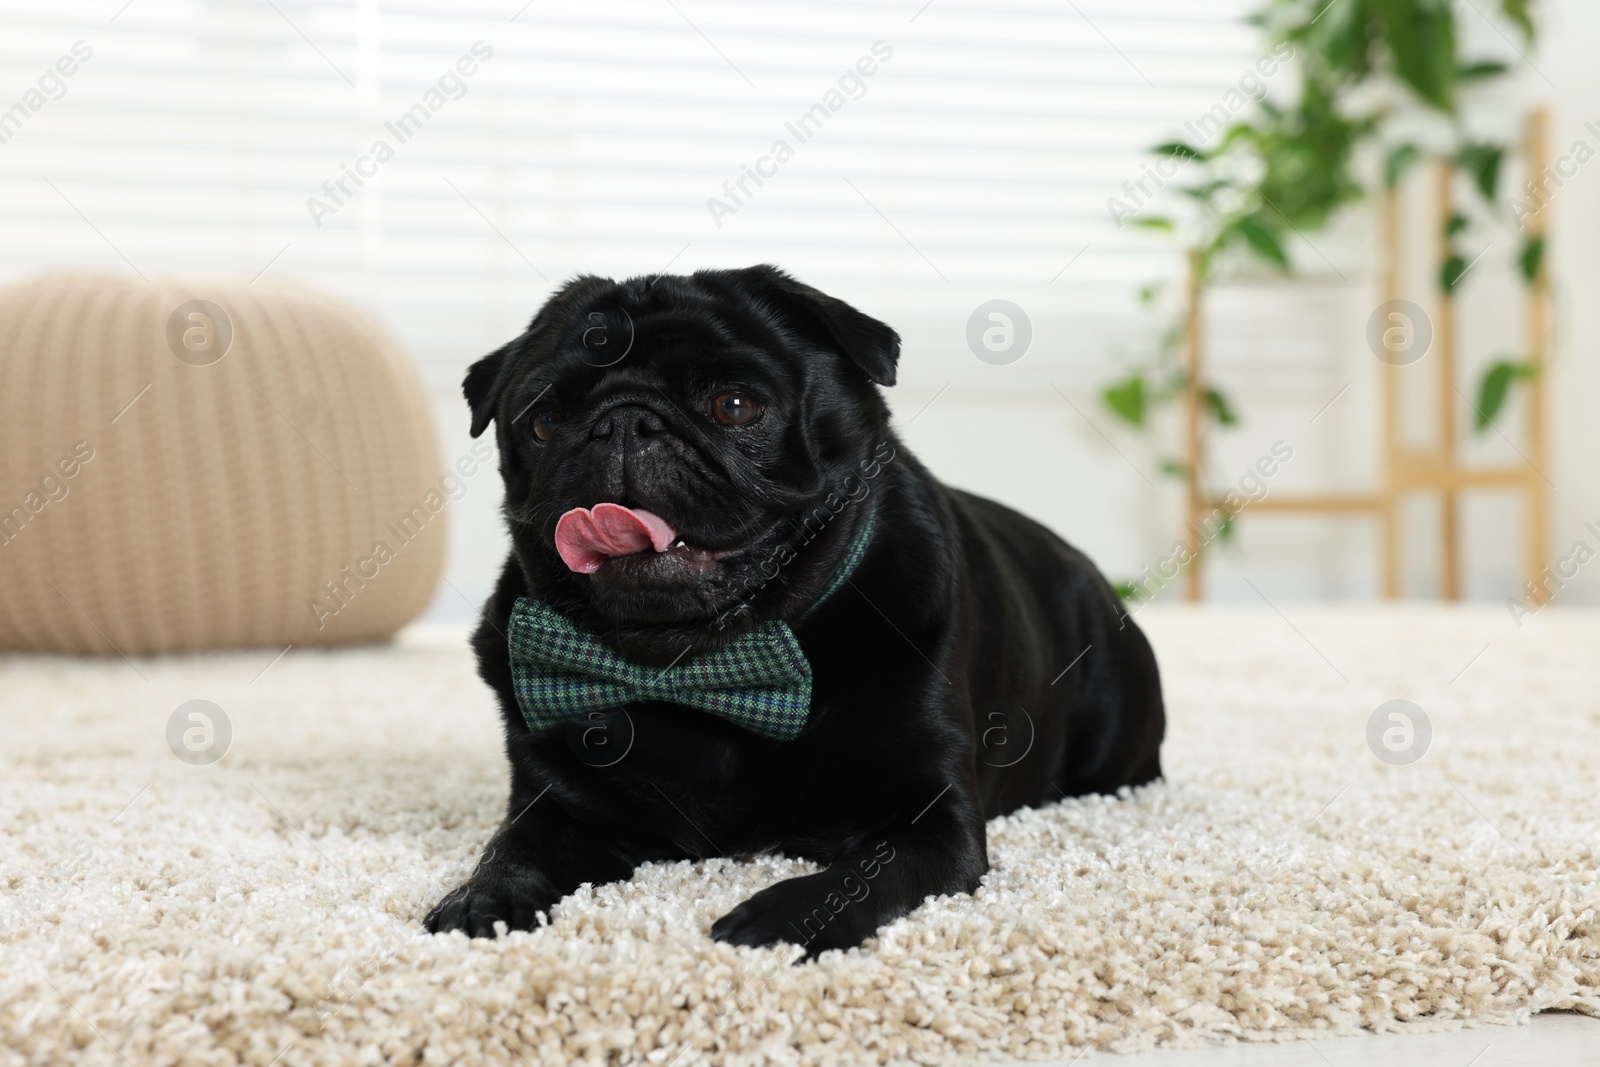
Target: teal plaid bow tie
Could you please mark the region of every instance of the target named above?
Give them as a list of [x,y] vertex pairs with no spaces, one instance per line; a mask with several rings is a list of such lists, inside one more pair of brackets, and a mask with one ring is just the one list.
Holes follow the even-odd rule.
[[[769,740],[790,741],[801,733],[809,716],[813,672],[789,624],[775,620],[759,625],[720,650],[661,669],[631,662],[543,602],[518,597],[511,614],[508,636],[514,691],[528,729],[537,733],[570,720],[583,720],[592,712],[640,701],[659,700],[701,709]],[[874,523],[870,516],[849,546],[844,564],[814,609],[840,588],[865,554]]]

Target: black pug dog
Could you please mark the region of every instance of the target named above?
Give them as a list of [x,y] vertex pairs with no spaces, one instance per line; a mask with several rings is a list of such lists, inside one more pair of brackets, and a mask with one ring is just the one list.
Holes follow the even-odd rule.
[[812,859],[826,869],[763,889],[712,924],[711,936],[737,945],[803,944],[808,955],[855,946],[932,895],[973,892],[988,869],[985,819],[1020,808],[1157,780],[1165,717],[1153,650],[1092,563],[1047,529],[1000,504],[941,485],[896,439],[878,386],[894,384],[900,337],[889,326],[768,266],[616,280],[576,278],[542,306],[525,334],[473,365],[463,382],[475,437],[495,420],[512,550],[473,639],[481,674],[502,702],[512,783],[506,816],[469,880],[432,909],[426,928],[492,937],[496,921],[521,930],[582,884],[625,880],[641,862],[777,853]]

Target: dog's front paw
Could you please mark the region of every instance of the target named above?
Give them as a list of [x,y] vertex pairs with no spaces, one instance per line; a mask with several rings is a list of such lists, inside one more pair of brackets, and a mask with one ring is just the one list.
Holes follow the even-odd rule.
[[531,930],[538,926],[538,912],[549,910],[559,897],[547,878],[535,871],[479,870],[465,883],[444,897],[432,910],[423,923],[429,933],[446,933],[457,930],[467,933],[469,937],[496,937],[494,923],[503,921],[509,930]]
[[838,878],[825,873],[789,879],[761,891],[712,924],[711,937],[731,944],[759,947],[787,942],[805,946],[808,958],[828,949],[854,947],[875,933],[878,925],[875,902],[849,896]]

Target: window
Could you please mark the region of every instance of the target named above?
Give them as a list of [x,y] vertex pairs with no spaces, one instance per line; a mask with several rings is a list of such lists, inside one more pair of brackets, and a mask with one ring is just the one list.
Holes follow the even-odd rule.
[[[1140,177],[1144,150],[1212,107],[1258,56],[1236,0],[1056,0],[757,3],[710,0],[620,0],[602,3],[247,0],[39,3],[13,5],[0,51],[0,107],[12,108],[13,124],[0,123],[0,276],[60,263],[152,272],[296,275],[353,297],[388,320],[439,388],[453,390],[467,360],[517,334],[549,288],[581,270],[617,274],[773,261],[895,323],[908,340],[907,382],[990,381],[965,347],[965,318],[983,300],[1013,299],[1031,314],[1037,352],[1017,374],[1041,379],[1069,364],[1099,368],[1115,338],[1144,327],[1131,299],[1135,285],[1174,267],[1155,241],[1110,222],[1106,200]],[[45,76],[73,48],[90,53],[66,79]]]

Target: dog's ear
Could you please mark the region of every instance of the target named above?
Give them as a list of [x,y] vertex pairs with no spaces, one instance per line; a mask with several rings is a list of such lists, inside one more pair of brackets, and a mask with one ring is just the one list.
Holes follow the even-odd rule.
[[475,438],[481,435],[493,418],[498,403],[532,331],[532,326],[527,332],[474,363],[469,369],[463,383],[463,392],[471,410],[470,435]]
[[900,349],[900,337],[893,328],[838,299],[800,282],[772,265],[761,265],[730,273],[743,276],[754,291],[776,303],[802,331],[838,350],[852,361],[876,384],[892,387],[896,379],[896,366]]
[[595,294],[616,285],[611,279],[590,275],[579,275],[566,283],[540,308],[523,334],[473,364],[463,382],[463,391],[472,415],[470,434],[475,438],[481,435],[493,419],[498,402],[518,367],[538,339],[560,329],[560,324],[571,317],[575,309]]

